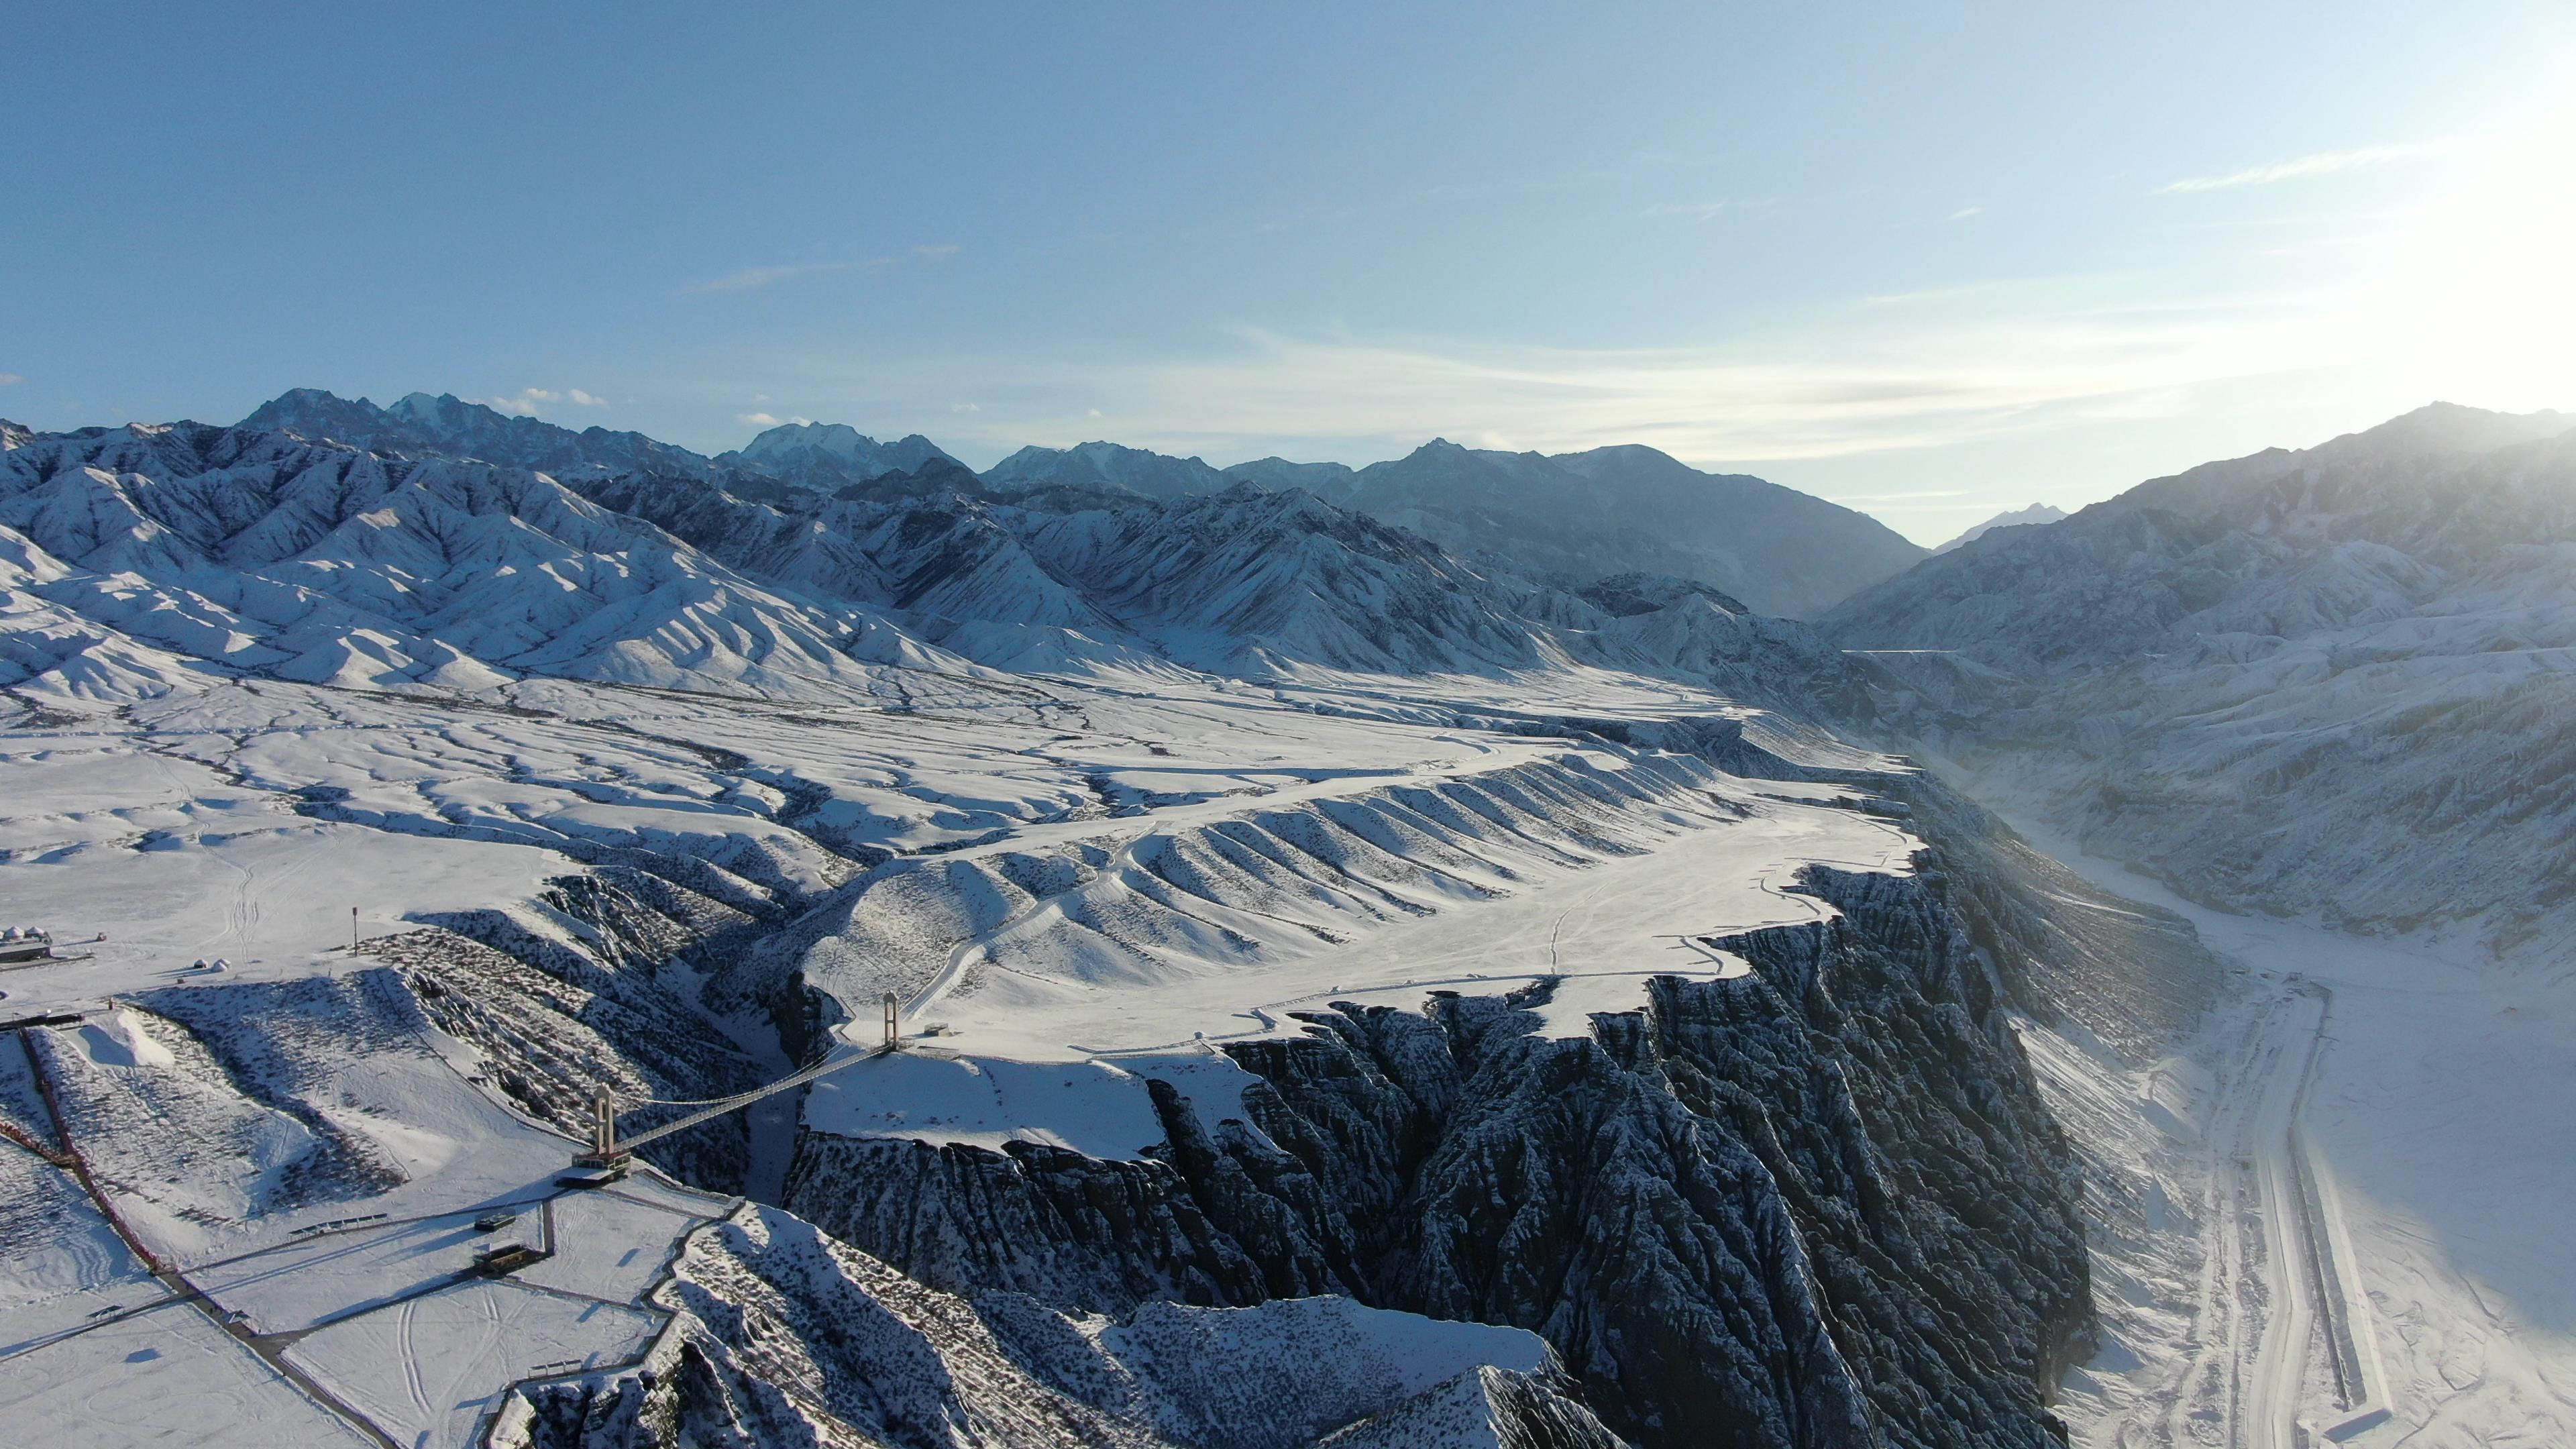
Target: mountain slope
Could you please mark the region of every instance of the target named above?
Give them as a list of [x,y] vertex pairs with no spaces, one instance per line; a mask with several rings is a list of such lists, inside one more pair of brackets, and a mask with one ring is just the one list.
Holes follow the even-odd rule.
[[714,464],[770,474],[804,486],[828,489],[864,481],[891,472],[916,472],[935,459],[963,468],[955,459],[919,433],[882,443],[843,424],[791,423],[764,430],[742,449],[718,455]]
[[964,672],[969,667],[867,613],[817,606],[758,584],[643,521],[596,505],[543,473],[444,458],[404,459],[268,433],[181,423],[38,437],[0,456],[0,531],[56,561],[57,573],[29,554],[30,591],[162,649],[279,677],[354,685],[425,683],[473,690],[528,672],[676,687],[871,691],[883,665]]
[[195,686],[205,667],[351,685],[492,688],[529,674],[800,696],[896,689],[887,667],[972,675],[969,659],[1012,670],[1198,669],[1272,680],[1310,671],[1506,674],[1574,661],[1712,683],[1792,714],[1848,691],[1847,670],[1820,640],[1791,626],[1746,620],[1741,605],[1700,583],[1638,576],[1601,597],[1627,618],[1540,583],[1464,564],[1421,537],[1295,491],[1250,486],[1157,502],[1131,492],[1053,483],[1001,500],[944,455],[828,493],[736,469],[671,473],[586,463],[556,475],[432,453],[401,415],[301,393],[285,399],[314,433],[348,422],[384,424],[375,450],[301,434],[186,424],[23,436],[0,465],[0,530],[8,530],[10,608],[25,624],[4,657],[18,686],[109,699]]
[[576,432],[532,417],[513,416],[446,394],[411,393],[384,408],[364,398],[345,400],[318,389],[294,389],[261,406],[235,426],[247,432],[287,431],[310,441],[334,440],[378,451],[418,455],[429,454],[553,472],[648,470],[703,475],[708,469],[707,459],[636,432],[613,432],[596,426]]
[[1159,499],[1171,499],[1218,491],[1226,486],[1226,477],[1196,457],[1180,458],[1096,440],[1063,450],[1032,446],[1019,449],[983,474],[986,485],[999,494],[1019,494],[1052,486],[1126,492]]
[[1863,514],[1749,476],[1705,474],[1649,447],[1625,446],[1552,456],[1472,450],[1436,439],[1406,457],[1362,468],[1267,458],[1216,471],[1201,463],[1093,442],[1071,450],[1025,449],[984,475],[1001,492],[1056,482],[1122,488],[1161,498],[1211,492],[1235,482],[1298,490],[1424,535],[1472,560],[1583,582],[1609,575],[1642,571],[1700,579],[1766,613],[1804,617],[1923,558],[1925,551]]
[[2576,691],[2576,416],[2516,417],[2439,404],[2299,453],[2276,449],[2151,481],[2046,528],[2009,529],[1974,541],[1847,601],[1822,623],[1840,643],[1874,653],[1884,707],[1938,745],[2019,780],[2095,849],[2160,873],[2188,893],[2228,908],[2322,912],[2330,921],[2391,928],[2474,916],[2499,940],[2566,928],[2576,879],[2562,842],[2576,829],[2576,807],[2556,785],[2576,764],[2576,744],[2562,727]]
[[1404,458],[1363,468],[1328,499],[1423,533],[1471,557],[1490,557],[1583,583],[1605,575],[1641,571],[1702,579],[1765,614],[1810,616],[1860,588],[1891,576],[1924,555],[1921,549],[1865,515],[1750,476],[1703,474],[1651,448],[1626,445],[1552,457],[1473,450],[1436,440]]
[[2063,510],[2044,503],[2034,503],[2019,509],[2000,513],[1977,524],[1933,549],[1934,556],[1950,552],[1995,529],[2051,523],[2067,517]]

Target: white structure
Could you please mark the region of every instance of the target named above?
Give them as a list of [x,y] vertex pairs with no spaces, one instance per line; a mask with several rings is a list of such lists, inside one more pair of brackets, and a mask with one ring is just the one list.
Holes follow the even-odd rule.
[[0,932],[0,966],[33,964],[50,958],[52,941],[48,933],[39,928],[32,927],[22,928],[12,927]]

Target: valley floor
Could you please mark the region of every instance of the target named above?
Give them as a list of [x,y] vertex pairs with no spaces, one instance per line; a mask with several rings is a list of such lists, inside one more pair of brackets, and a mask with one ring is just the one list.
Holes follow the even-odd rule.
[[[2031,841],[2107,889],[2187,915],[2208,943],[2244,968],[2228,1004],[2184,1056],[2137,1071],[2042,1032],[2033,1050],[2062,1116],[2112,1168],[2095,1217],[2107,1223],[2096,1266],[2106,1339],[2094,1360],[2070,1373],[2063,1412],[2089,1445],[2290,1445],[2321,1440],[2367,1446],[2549,1445],[2576,1442],[2576,1241],[2564,1228],[2575,1193],[2576,1051],[2576,973],[2537,958],[2496,960],[2456,937],[2360,938],[2297,922],[2231,916],[2202,908],[2042,827],[2016,822]],[[2358,1392],[2337,1379],[2359,1369]]]

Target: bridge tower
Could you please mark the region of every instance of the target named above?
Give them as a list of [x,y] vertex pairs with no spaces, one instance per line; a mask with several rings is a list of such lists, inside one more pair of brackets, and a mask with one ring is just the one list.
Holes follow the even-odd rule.
[[899,1046],[899,1007],[896,995],[892,992],[886,992],[883,998],[884,1049],[891,1052]]
[[602,1088],[594,1098],[591,1138],[588,1151],[576,1157],[576,1164],[588,1167],[622,1169],[631,1155],[619,1144],[616,1128],[614,1096]]

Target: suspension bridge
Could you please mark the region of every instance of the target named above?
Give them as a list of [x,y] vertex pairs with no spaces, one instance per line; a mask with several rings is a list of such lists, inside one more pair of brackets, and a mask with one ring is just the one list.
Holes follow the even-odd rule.
[[595,1097],[591,1137],[588,1149],[576,1157],[576,1165],[597,1168],[622,1167],[635,1150],[654,1141],[739,1110],[862,1061],[884,1056],[900,1049],[898,998],[888,992],[884,998],[884,1040],[878,1047],[863,1049],[837,1044],[823,1059],[787,1076],[731,1096],[697,1102],[673,1102],[646,1099],[631,1101],[626,1106],[694,1106],[700,1109],[632,1136],[620,1137],[617,1132],[618,1099],[604,1091]]

